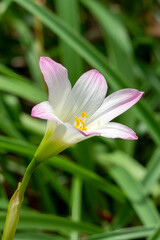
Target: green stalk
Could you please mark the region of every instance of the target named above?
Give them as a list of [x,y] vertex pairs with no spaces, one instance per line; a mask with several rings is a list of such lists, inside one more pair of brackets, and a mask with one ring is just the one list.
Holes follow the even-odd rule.
[[2,240],[13,240],[19,220],[20,213],[21,207],[23,201],[24,195],[26,189],[31,176],[38,164],[36,161],[35,157],[34,157],[28,166],[25,173],[21,183],[18,184],[18,187],[10,200],[8,208],[7,213],[5,224],[3,232]]
[[[72,181],[72,185],[71,200],[71,212],[72,216],[71,216],[73,221],[78,222],[80,221],[81,215],[81,208],[82,192],[82,180],[78,177],[74,177]],[[70,240],[77,240],[79,239],[79,235],[78,231],[72,231],[70,236]]]
[[159,222],[155,228],[154,233],[146,240],[159,240],[160,238],[160,224]]
[[27,168],[22,180],[19,191],[19,196],[20,200],[22,200],[24,195],[24,193],[25,191],[31,176],[35,169],[39,163],[37,161],[36,163],[36,159],[34,156],[32,160],[30,163]]

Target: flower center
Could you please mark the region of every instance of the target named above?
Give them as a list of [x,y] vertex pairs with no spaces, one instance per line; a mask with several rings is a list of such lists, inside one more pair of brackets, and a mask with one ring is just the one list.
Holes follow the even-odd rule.
[[88,115],[84,112],[82,112],[82,116],[83,120],[79,118],[76,116],[75,115],[76,123],[75,127],[79,129],[80,130],[85,131],[88,129],[85,127],[85,123],[87,116]]

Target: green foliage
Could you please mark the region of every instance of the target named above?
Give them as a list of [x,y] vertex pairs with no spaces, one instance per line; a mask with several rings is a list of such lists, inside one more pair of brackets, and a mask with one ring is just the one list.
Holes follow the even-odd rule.
[[51,239],[60,240],[69,239],[76,240],[80,239],[93,240],[117,240],[144,239],[155,240],[160,238],[160,229],[159,224],[160,216],[158,211],[159,207],[160,151],[159,147],[160,141],[160,97],[160,59],[158,5],[158,1],[141,1],[74,0],[45,0],[1,0],[0,5],[0,30],[1,34],[0,49],[1,54],[0,63],[0,204],[0,229],[2,233],[9,199],[17,187],[17,183],[21,180],[26,168],[30,161],[45,132],[46,121],[31,118],[30,113],[32,108],[35,104],[47,99],[47,91],[38,64],[40,56],[48,56],[62,63],[69,71],[69,75],[72,85],[84,71],[93,68],[98,69],[105,77],[109,86],[109,92],[124,88],[136,88],[144,92],[143,99],[131,109],[117,119],[120,122],[134,129],[139,137],[139,141],[114,140],[97,137],[83,142],[71,147],[57,157],[52,158],[40,165],[33,175],[26,193],[16,234],[14,240],[21,240]]

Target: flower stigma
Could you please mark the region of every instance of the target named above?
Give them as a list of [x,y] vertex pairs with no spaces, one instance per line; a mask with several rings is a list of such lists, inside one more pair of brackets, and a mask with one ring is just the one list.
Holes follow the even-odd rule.
[[88,129],[85,127],[85,123],[87,116],[88,115],[84,112],[82,112],[82,116],[83,120],[79,118],[76,116],[75,115],[76,123],[75,127],[80,130],[82,131],[86,131]]

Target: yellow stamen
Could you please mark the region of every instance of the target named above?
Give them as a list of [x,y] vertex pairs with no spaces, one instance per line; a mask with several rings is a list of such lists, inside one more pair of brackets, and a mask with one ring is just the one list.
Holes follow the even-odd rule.
[[75,115],[76,123],[75,127],[78,128],[79,128],[80,124],[80,121],[78,117],[76,116]]
[[83,118],[87,118],[87,114],[84,112],[82,112],[82,116]]
[[79,119],[82,125],[81,129],[82,131],[86,131],[87,129],[86,127],[85,129],[85,124],[83,120]]
[[87,114],[84,112],[82,112],[82,117],[84,120],[81,119],[76,116],[75,115],[76,123],[75,127],[79,129],[79,130],[86,131],[87,129],[85,126],[85,121],[87,117]]

